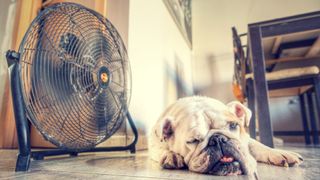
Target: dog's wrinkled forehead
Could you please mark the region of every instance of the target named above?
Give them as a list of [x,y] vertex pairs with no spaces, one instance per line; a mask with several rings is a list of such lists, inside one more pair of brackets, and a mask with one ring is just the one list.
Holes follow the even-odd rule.
[[218,112],[206,111],[203,113],[206,120],[206,123],[210,124],[210,127],[213,129],[219,129],[225,127],[225,125],[231,122],[235,122],[240,124],[241,123],[241,119],[238,117],[231,111],[227,109],[226,110]]

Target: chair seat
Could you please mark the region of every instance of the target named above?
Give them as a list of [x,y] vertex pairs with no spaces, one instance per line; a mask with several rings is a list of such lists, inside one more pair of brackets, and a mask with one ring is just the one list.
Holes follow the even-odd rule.
[[[285,79],[290,78],[298,77],[308,75],[312,75],[319,74],[319,68],[316,66],[308,66],[310,67],[293,68],[281,70],[276,71],[268,73],[266,73],[266,80],[269,81]],[[253,73],[249,73],[251,74],[246,74],[246,79],[254,78],[253,77]]]

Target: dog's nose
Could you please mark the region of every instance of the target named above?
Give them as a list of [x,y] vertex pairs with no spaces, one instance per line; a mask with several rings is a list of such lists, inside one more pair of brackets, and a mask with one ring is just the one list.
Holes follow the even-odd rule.
[[222,134],[218,133],[216,134],[214,134],[210,137],[208,145],[211,146],[216,146],[218,144],[225,143],[227,142],[229,138]]

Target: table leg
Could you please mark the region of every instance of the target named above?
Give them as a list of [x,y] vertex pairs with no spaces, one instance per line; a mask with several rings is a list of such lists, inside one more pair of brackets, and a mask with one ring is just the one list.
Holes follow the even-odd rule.
[[269,108],[267,83],[265,75],[265,67],[264,56],[261,39],[261,30],[259,26],[249,27],[249,40],[251,51],[251,57],[253,69],[254,79],[253,83],[254,87],[257,111],[257,114],[259,122],[259,129],[260,141],[264,144],[270,147],[274,147],[273,140],[273,133],[270,115]]

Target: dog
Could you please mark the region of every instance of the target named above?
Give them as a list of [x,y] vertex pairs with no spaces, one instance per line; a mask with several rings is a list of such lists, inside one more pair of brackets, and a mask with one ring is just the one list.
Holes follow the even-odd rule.
[[239,102],[234,101],[226,105],[219,101],[211,98],[198,96],[193,96],[180,99],[166,109],[152,129],[149,144],[149,154],[152,159],[160,163],[161,166],[166,169],[188,169],[193,172],[224,176],[229,175],[255,175],[257,178],[257,162],[267,163],[272,165],[288,167],[298,165],[304,161],[300,154],[288,151],[270,148],[251,138],[245,129],[249,126],[250,119],[252,114],[250,110]]

